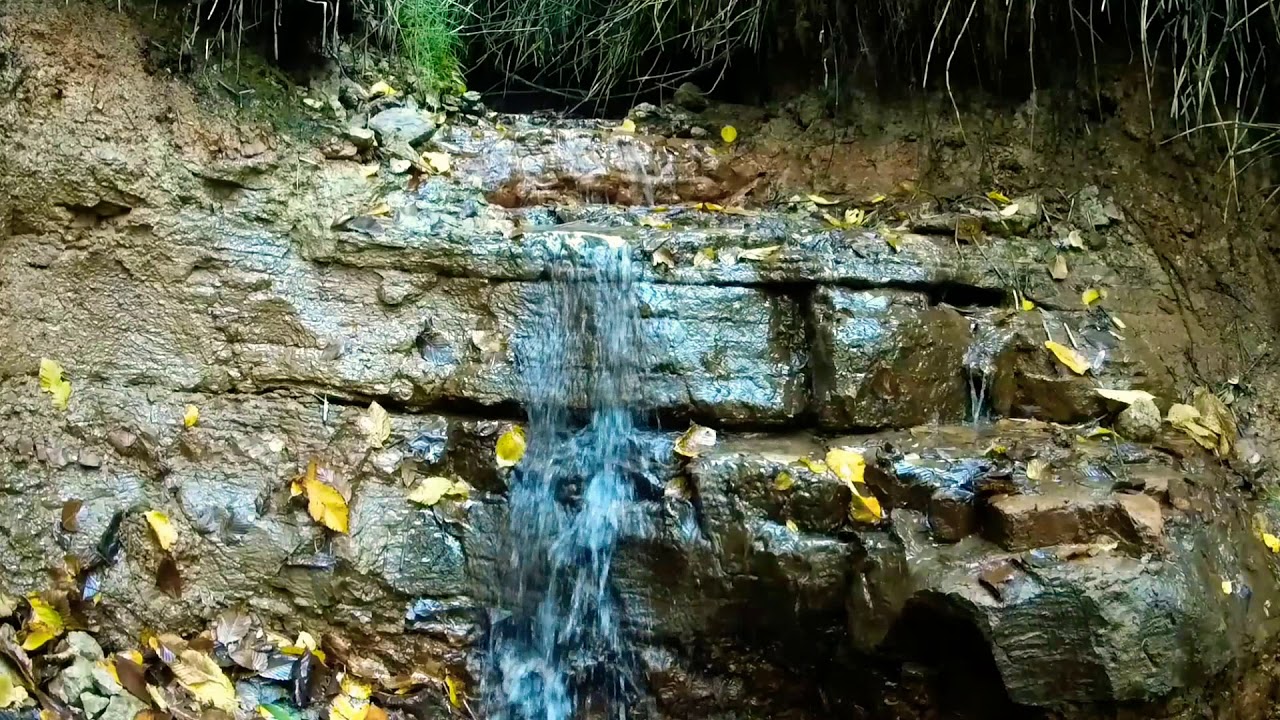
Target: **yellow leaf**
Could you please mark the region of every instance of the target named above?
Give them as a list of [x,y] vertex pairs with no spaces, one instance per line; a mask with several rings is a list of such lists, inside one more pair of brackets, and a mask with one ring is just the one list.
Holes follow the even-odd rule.
[[1027,463],[1026,472],[1027,478],[1032,481],[1039,481],[1047,478],[1047,474],[1049,467],[1048,462],[1040,458],[1033,458]]
[[1053,341],[1045,341],[1044,346],[1053,353],[1058,360],[1076,374],[1083,375],[1087,373],[1091,367],[1090,363],[1081,355],[1076,351],[1061,344]]
[[526,438],[524,429],[519,426],[514,426],[498,439],[496,446],[496,462],[498,467],[512,467],[519,463],[526,450]]
[[153,510],[145,512],[144,516],[151,528],[158,543],[162,550],[169,551],[178,538],[176,530],[165,513]]
[[418,504],[430,507],[435,505],[444,497],[457,497],[463,499],[469,497],[470,487],[462,481],[454,481],[442,476],[425,477],[410,493],[407,499]]
[[797,524],[792,520],[788,519],[785,524],[786,528],[793,534],[799,534],[799,529]]
[[391,214],[391,208],[387,203],[383,202],[376,205],[369,209],[366,213],[366,215],[373,216],[379,216]]
[[635,133],[637,129],[635,122],[632,119],[628,118],[623,120],[623,121],[618,128],[621,132],[630,133]]
[[1237,432],[1237,423],[1231,411],[1221,399],[1204,387],[1195,389],[1193,396],[1193,402],[1195,407],[1201,414],[1200,424],[1217,435],[1219,439],[1215,452],[1220,456],[1226,456],[1230,454],[1235,443]]
[[1001,192],[993,190],[987,193],[987,197],[993,201],[1002,205],[1007,205],[1011,203],[1011,200]]
[[800,463],[812,472],[816,474],[823,474],[827,472],[828,468],[827,464],[821,460],[816,460],[806,457],[804,457],[799,460]]
[[884,518],[883,510],[877,498],[868,490],[864,494],[858,490],[856,485],[849,484],[853,494],[850,510],[850,518],[856,522],[863,523],[878,522]]
[[878,204],[883,202],[887,199],[886,195],[882,194],[877,194],[872,197],[868,200],[872,204]]
[[304,493],[304,488],[302,483],[297,480],[295,480],[290,483],[290,497],[298,497]]
[[1105,291],[1094,288],[1090,288],[1083,291],[1081,298],[1084,305],[1088,306],[1106,297]]
[[26,702],[28,698],[28,694],[20,679],[10,668],[7,662],[0,662],[0,709],[15,708]]
[[28,651],[33,651],[38,649],[56,636],[47,629],[39,628],[28,630],[22,645],[22,649]]
[[231,714],[237,714],[239,704],[233,685],[216,663],[208,656],[191,649],[185,649],[169,666],[177,681],[193,695],[200,704],[217,708]]
[[697,251],[693,259],[693,267],[704,267],[708,265],[714,264],[716,257],[716,252],[714,248],[702,248]]
[[187,405],[185,409],[183,419],[184,427],[191,428],[195,426],[199,421],[199,409],[194,405]]
[[689,428],[675,441],[674,451],[681,456],[692,458],[698,457],[701,453],[713,447],[716,443],[717,435],[715,430],[692,423]]
[[735,127],[731,125],[727,125],[721,128],[720,134],[723,141],[728,144],[732,143],[738,138],[738,133]]
[[349,674],[343,674],[340,680],[341,692],[356,699],[367,700],[371,695],[372,689],[370,685]]
[[774,489],[778,491],[786,491],[794,486],[794,477],[788,472],[782,471],[775,477]]
[[1020,307],[1022,311],[1028,312],[1034,310],[1036,307],[1034,303],[1030,300],[1024,297],[1020,300]]
[[827,206],[837,204],[839,201],[828,199],[822,196],[815,194],[807,194],[806,197],[809,201],[817,205]]
[[375,98],[381,96],[393,96],[397,94],[397,92],[394,88],[384,81],[378,81],[369,89],[369,98]]
[[41,360],[39,375],[39,383],[41,391],[50,393],[53,406],[57,409],[63,410],[67,408],[72,389],[71,383],[63,378],[63,367],[55,361],[46,358]]
[[343,533],[348,532],[349,510],[346,501],[338,490],[317,479],[317,463],[313,460],[310,464],[303,484],[308,500],[308,511],[313,520],[336,532]]
[[389,414],[374,400],[370,405],[366,414],[362,415],[357,422],[358,427],[364,434],[370,448],[381,448],[391,434],[391,426]]
[[1165,420],[1174,427],[1181,430],[1189,436],[1198,444],[1208,450],[1218,451],[1220,441],[1219,435],[1201,422],[1203,418],[1201,412],[1194,406],[1183,404],[1175,404],[1170,407]]
[[1102,388],[1095,388],[1095,392],[1099,395],[1103,397],[1126,405],[1130,405],[1139,400],[1146,400],[1155,401],[1156,397],[1147,391],[1137,390],[1117,390]]
[[451,158],[449,154],[444,152],[423,152],[421,156],[423,162],[437,174],[444,174],[449,172],[451,168]]
[[694,209],[707,212],[725,212],[725,208],[721,205],[709,202],[700,202],[694,205]]
[[825,462],[827,467],[833,471],[835,475],[847,484],[860,484],[865,482],[864,476],[865,472],[865,460],[861,453],[841,448],[833,448],[827,452]]
[[773,245],[763,247],[740,250],[738,257],[745,260],[760,261],[769,259],[776,255],[781,249],[781,245]]
[[369,710],[369,701],[355,698],[345,694],[339,694],[334,697],[329,708],[329,720],[366,720]]
[[1266,547],[1273,553],[1280,553],[1280,538],[1268,532],[1262,532],[1261,537]]
[[883,236],[887,244],[896,252],[900,252],[901,248],[901,237],[898,233],[890,231],[885,231]]
[[661,266],[665,266],[671,269],[675,269],[677,265],[674,256],[668,248],[663,247],[655,250],[652,256],[652,263],[654,267]]
[[456,708],[462,707],[461,690],[459,683],[453,679],[451,675],[446,674],[445,680],[449,701],[452,706]]
[[1233,583],[1229,580],[1222,580],[1220,586],[1221,590],[1224,595],[1231,595],[1233,591]]
[[640,218],[639,223],[642,226],[658,229],[671,229],[672,224],[659,218],[651,216],[644,216]]

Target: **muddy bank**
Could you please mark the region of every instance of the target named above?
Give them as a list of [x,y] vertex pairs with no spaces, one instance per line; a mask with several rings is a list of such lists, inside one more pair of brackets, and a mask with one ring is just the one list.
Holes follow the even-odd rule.
[[[1160,161],[1127,162],[1134,141],[1122,115],[1079,152],[1100,165],[1057,163],[1056,146],[999,146],[1023,164],[998,178],[1008,201],[987,198],[992,187],[922,191],[928,173],[950,166],[943,187],[976,167],[955,148],[919,161],[907,133],[817,141],[782,113],[742,123],[744,140],[726,147],[717,115],[637,114],[637,133],[619,133],[618,123],[486,116],[450,121],[408,153],[377,129],[372,143],[355,133],[385,109],[364,99],[311,115],[307,135],[281,131],[148,65],[145,37],[126,15],[75,4],[16,8],[3,18],[4,165],[0,167],[0,467],[2,592],[42,591],[66,553],[89,553],[115,513],[123,511],[122,549],[86,618],[106,645],[130,649],[144,627],[192,636],[228,607],[249,610],[281,634],[309,630],[328,647],[346,647],[372,681],[415,670],[432,678],[423,716],[450,715],[445,675],[475,690],[504,557],[505,494],[511,471],[495,463],[496,438],[522,419],[513,350],[545,302],[547,265],[585,243],[624,241],[640,264],[646,359],[635,398],[647,421],[631,471],[640,499],[615,577],[656,708],[665,717],[1265,717],[1271,696],[1277,561],[1259,535],[1272,518],[1268,368],[1239,344],[1270,337],[1265,296],[1252,291],[1267,266],[1215,274],[1223,262]],[[1245,437],[1219,459],[1167,424],[1142,444],[1104,433],[1122,408],[1096,394],[1096,387],[1149,390],[1163,412],[1202,385],[1229,390]],[[312,521],[289,485],[317,457],[350,485],[350,533],[332,534]],[[816,462],[838,446],[860,450],[885,518],[860,522],[850,516],[851,489]],[[140,513],[157,508],[174,520],[183,590],[175,598],[154,586],[161,556]],[[426,509],[407,500],[418,479],[439,473],[466,481],[471,499]],[[714,450],[686,464],[670,448],[691,419],[723,431]],[[74,389],[65,412],[38,390],[40,358],[60,361]],[[371,451],[358,422],[374,399],[391,410],[391,437]],[[421,149],[450,154],[449,173],[402,171]],[[1076,349],[1093,368],[1078,375],[1043,348],[1048,339]],[[85,502],[77,533],[57,529],[60,508],[71,498]],[[852,223],[844,210],[874,213],[881,221]],[[325,83],[290,97],[328,98]],[[1058,255],[1070,266],[1065,279],[1050,273]],[[186,406],[199,407],[199,423],[184,426]]]

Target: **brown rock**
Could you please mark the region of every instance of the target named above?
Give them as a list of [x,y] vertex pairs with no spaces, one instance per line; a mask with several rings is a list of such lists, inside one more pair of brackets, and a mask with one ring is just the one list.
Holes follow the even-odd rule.
[[928,521],[933,538],[943,542],[956,542],[976,531],[978,523],[977,513],[971,494],[959,489],[941,488],[930,497],[928,509]]

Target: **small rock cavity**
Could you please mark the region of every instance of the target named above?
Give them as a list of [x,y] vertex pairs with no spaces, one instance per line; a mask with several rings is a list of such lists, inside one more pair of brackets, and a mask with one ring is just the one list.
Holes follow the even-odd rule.
[[633,527],[628,514],[636,512],[635,489],[625,471],[634,450],[635,406],[643,354],[633,270],[628,251],[598,237],[577,237],[551,265],[548,293],[515,339],[516,359],[528,409],[527,450],[513,477],[510,493],[509,615],[494,624],[490,644],[490,662],[486,672],[488,716],[505,720],[564,720],[571,717],[625,718],[639,695],[635,665],[623,637],[622,608],[609,578],[618,540]]

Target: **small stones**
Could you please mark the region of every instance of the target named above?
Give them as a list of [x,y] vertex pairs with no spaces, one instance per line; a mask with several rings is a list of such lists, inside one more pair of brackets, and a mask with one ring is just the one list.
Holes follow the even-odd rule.
[[708,102],[706,97],[702,90],[696,85],[690,82],[685,82],[678,87],[673,96],[673,102],[677,105],[692,112],[700,112],[704,110],[708,107]]
[[976,531],[978,523],[978,518],[972,495],[958,488],[940,488],[930,498],[928,509],[928,521],[932,536],[940,542],[956,542]]
[[1160,411],[1152,400],[1145,398],[1140,398],[1131,404],[1117,416],[1116,428],[1123,437],[1138,441],[1149,441],[1159,432],[1162,421]]
[[80,466],[87,468],[97,468],[101,467],[102,461],[101,455],[89,448],[81,448],[78,453],[77,461]]

